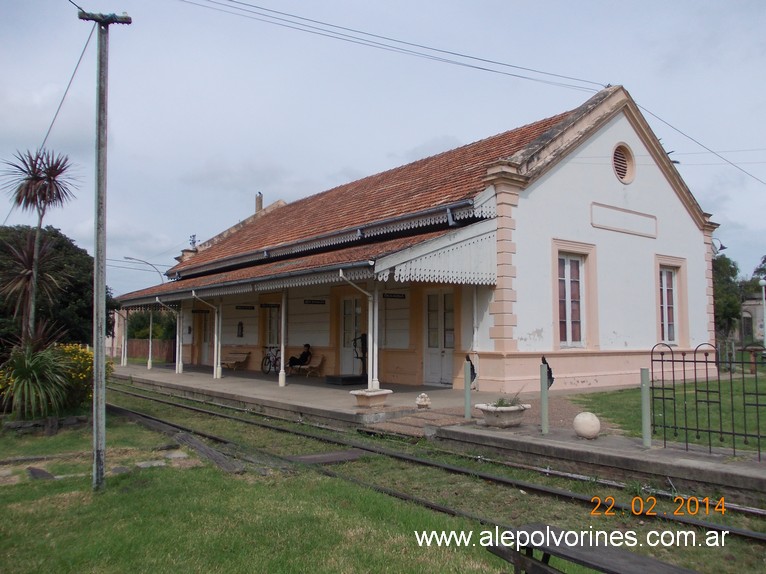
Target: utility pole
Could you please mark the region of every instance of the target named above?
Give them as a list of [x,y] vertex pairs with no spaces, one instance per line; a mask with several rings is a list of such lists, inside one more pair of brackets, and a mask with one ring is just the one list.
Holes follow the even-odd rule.
[[105,464],[105,410],[106,312],[105,308],[106,288],[106,178],[107,156],[107,102],[108,68],[108,31],[111,24],[131,24],[132,20],[126,13],[121,16],[89,13],[79,10],[78,19],[96,22],[99,27],[98,44],[98,60],[96,168],[95,234],[94,277],[94,306],[93,329],[94,353],[93,376],[93,469],[92,484],[94,490],[101,490],[104,486]]

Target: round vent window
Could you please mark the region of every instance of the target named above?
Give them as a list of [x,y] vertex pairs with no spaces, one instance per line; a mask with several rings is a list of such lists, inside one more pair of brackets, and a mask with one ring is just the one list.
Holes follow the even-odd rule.
[[616,175],[621,182],[625,184],[629,184],[633,181],[635,172],[635,165],[633,155],[629,148],[625,144],[620,144],[615,149],[613,155],[613,167]]

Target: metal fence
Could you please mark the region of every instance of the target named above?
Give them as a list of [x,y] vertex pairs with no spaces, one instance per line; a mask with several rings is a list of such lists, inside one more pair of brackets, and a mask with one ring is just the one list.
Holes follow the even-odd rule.
[[669,442],[683,443],[688,451],[690,445],[704,445],[711,453],[714,447],[730,448],[734,455],[744,451],[757,452],[759,462],[766,443],[766,363],[764,359],[764,347],[752,345],[721,362],[714,346],[705,343],[690,352],[677,351],[662,342],[654,347],[651,354],[651,401],[652,435],[663,440],[663,447]]

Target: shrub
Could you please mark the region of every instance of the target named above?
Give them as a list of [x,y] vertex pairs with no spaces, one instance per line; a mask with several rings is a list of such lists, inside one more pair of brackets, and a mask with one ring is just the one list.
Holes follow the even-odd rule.
[[49,347],[36,351],[30,344],[13,348],[9,357],[0,370],[0,385],[2,389],[4,407],[10,406],[15,417],[23,419],[42,417],[58,414],[67,403],[68,382],[67,371],[67,359],[54,347]]
[[[67,365],[66,376],[69,382],[69,387],[66,403],[66,407],[79,407],[92,399],[93,383],[93,352],[87,346],[75,344],[64,344],[56,347],[66,359]],[[112,361],[108,360],[105,366],[107,380],[114,370]]]

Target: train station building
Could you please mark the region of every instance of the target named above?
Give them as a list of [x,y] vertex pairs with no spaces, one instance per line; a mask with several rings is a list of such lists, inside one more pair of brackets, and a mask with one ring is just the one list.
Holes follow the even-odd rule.
[[183,364],[212,367],[213,377],[220,377],[227,367],[259,371],[268,347],[280,348],[282,359],[299,354],[304,344],[311,344],[316,374],[337,382],[361,376],[372,390],[395,384],[463,388],[466,357],[472,362],[480,390],[508,392],[537,389],[542,355],[555,370],[557,387],[637,385],[639,369],[647,366],[652,347],[660,341],[682,351],[714,340],[712,273],[712,233],[717,227],[700,207],[627,91],[618,85],[601,90],[576,109],[295,201],[273,203],[215,237],[183,252],[167,274],[170,281],[118,297],[124,310],[170,309],[178,315],[177,355]]

